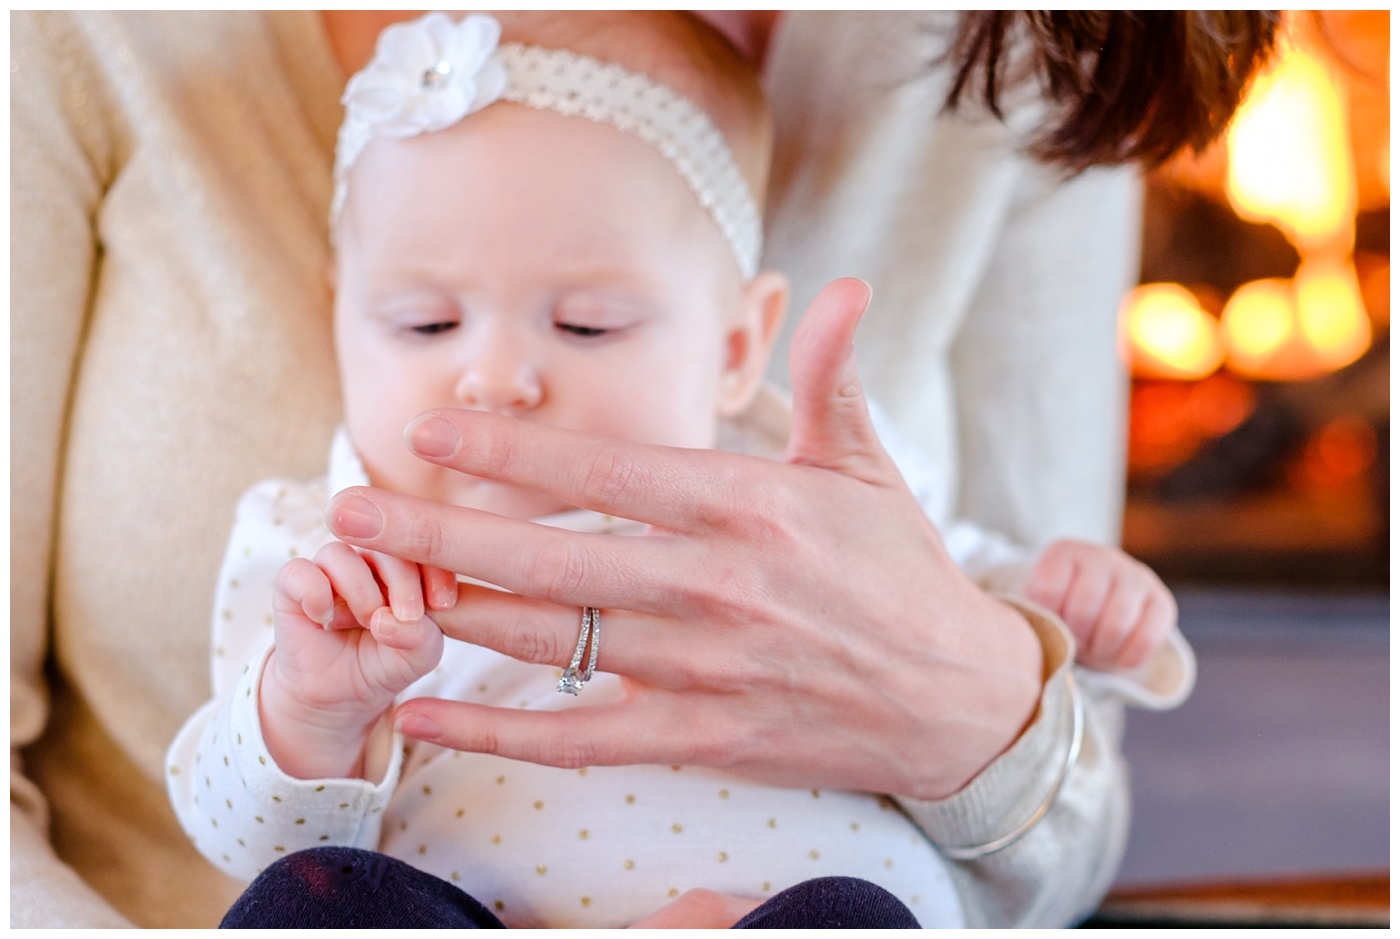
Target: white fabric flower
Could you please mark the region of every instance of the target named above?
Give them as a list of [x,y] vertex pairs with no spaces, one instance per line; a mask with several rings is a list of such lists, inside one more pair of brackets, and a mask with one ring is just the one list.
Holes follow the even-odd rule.
[[501,34],[499,23],[489,16],[471,15],[457,23],[443,13],[432,13],[417,20],[388,27],[379,37],[373,62],[350,81],[342,98],[349,122],[361,124],[371,139],[378,136],[402,138],[443,129],[500,98],[508,80],[503,66],[493,59]]

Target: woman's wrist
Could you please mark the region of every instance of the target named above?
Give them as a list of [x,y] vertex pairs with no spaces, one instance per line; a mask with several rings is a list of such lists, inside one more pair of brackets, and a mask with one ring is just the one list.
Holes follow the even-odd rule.
[[365,750],[374,727],[384,714],[383,710],[367,715],[354,708],[335,710],[309,705],[290,694],[279,675],[274,651],[267,661],[259,686],[258,697],[259,717],[264,743],[270,756],[280,769],[288,775],[298,779],[365,778]]
[[961,859],[975,859],[1008,847],[1038,828],[1059,799],[1078,763],[1080,740],[1088,731],[1083,699],[1070,676],[1074,646],[1068,631],[1055,616],[1020,598],[1008,594],[1002,601],[1019,614],[1041,647],[1045,678],[1034,717],[1013,743],[965,786],[944,798],[932,799],[899,798],[903,807],[930,838],[951,856]]
[[959,666],[949,679],[958,685],[952,694],[962,698],[962,706],[953,712],[962,732],[954,732],[946,748],[940,748],[941,766],[938,779],[922,792],[902,794],[924,799],[945,798],[964,788],[1014,744],[1037,714],[1045,678],[1045,661],[1041,643],[1021,612],[978,589],[968,600],[963,628],[958,631],[965,643]]

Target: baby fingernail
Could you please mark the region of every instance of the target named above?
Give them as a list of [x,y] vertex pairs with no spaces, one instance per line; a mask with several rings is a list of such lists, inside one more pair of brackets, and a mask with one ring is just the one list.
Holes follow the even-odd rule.
[[379,535],[383,526],[383,518],[377,506],[362,496],[351,494],[341,498],[333,504],[330,521],[330,528],[338,535],[354,538],[370,538]]
[[461,446],[461,439],[455,426],[444,418],[430,414],[415,419],[406,430],[406,438],[411,449],[422,455],[432,457],[446,457],[455,454]]
[[416,623],[423,618],[424,612],[418,605],[411,603],[402,603],[392,608],[393,617],[400,622],[408,624]]

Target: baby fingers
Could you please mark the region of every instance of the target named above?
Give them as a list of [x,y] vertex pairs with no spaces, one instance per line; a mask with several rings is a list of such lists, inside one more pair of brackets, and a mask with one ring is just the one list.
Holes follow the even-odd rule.
[[326,627],[333,621],[335,613],[335,596],[330,581],[320,567],[305,558],[295,558],[281,568],[276,578],[274,604],[278,613],[292,613],[299,612],[312,622]]
[[315,565],[323,571],[336,595],[341,598],[358,624],[367,627],[374,612],[385,604],[383,591],[374,571],[367,560],[353,548],[340,542],[331,542],[318,551],[314,559]]
[[1092,631],[1084,643],[1086,659],[1094,664],[1111,667],[1130,667],[1135,664],[1123,661],[1123,653],[1143,612],[1145,594],[1133,584],[1124,584],[1121,579],[1114,583],[1094,623]]
[[387,592],[389,605],[394,617],[405,623],[417,622],[425,615],[424,590],[424,578],[418,564],[389,555],[367,550],[359,553],[374,571]]
[[1170,593],[1165,588],[1148,594],[1136,623],[1117,655],[1119,664],[1125,668],[1135,668],[1147,660],[1166,640],[1177,621],[1177,610],[1175,602]]
[[370,619],[368,627],[375,640],[382,645],[400,651],[406,651],[419,648],[432,642],[440,632],[436,625],[425,616],[413,621],[400,620],[388,607],[381,607]]

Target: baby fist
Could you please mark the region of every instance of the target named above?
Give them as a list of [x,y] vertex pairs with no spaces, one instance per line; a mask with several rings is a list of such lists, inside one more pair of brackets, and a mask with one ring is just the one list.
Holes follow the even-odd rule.
[[1089,667],[1115,671],[1131,670],[1143,664],[1167,639],[1177,620],[1177,605],[1169,590],[1150,568],[1122,552],[1106,546],[1071,540],[1053,541],[1039,557],[1023,589],[1026,598],[1060,615],[1078,641],[1077,661]]

